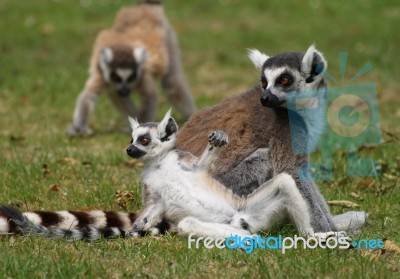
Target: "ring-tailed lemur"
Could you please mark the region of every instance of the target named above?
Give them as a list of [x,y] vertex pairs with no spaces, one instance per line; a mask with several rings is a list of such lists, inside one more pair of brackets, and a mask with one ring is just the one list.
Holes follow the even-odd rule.
[[285,217],[291,217],[299,233],[306,235],[314,235],[310,222],[310,214],[307,203],[296,186],[295,182],[291,176],[282,172],[266,183],[246,198],[238,197],[210,175],[209,170],[213,168],[215,160],[223,147],[228,141],[227,135],[220,131],[213,131],[208,136],[208,144],[199,157],[183,152],[176,148],[176,136],[178,127],[175,121],[168,112],[160,123],[149,123],[141,125],[134,119],[130,119],[132,130],[132,143],[127,150],[128,155],[142,161],[145,165],[142,176],[144,204],[145,208],[135,221],[133,231],[148,231],[153,228],[164,218],[182,234],[191,234],[195,236],[228,237],[232,235],[249,236],[261,229],[267,229],[273,224]]
[[[200,157],[195,157],[191,154],[177,149],[175,144],[178,127],[175,121],[168,112],[160,123],[147,123],[140,125],[136,120],[129,118],[133,130],[131,144],[127,149],[128,155],[144,162],[145,168],[142,173],[144,209],[142,213],[136,214],[97,211],[81,212],[71,211],[49,212],[26,212],[22,214],[11,207],[0,207],[0,234],[11,233],[34,234],[57,239],[64,238],[75,240],[79,239],[94,240],[101,237],[136,236],[146,231],[156,234],[169,228],[176,229],[182,234],[191,234],[195,236],[227,237],[233,235],[250,236],[262,228],[266,229],[285,217],[290,217],[301,234],[313,235],[310,213],[307,203],[297,188],[294,179],[284,172],[264,183],[261,187],[245,198],[236,195],[212,177],[209,171],[215,167],[215,160],[228,141],[227,135],[220,131],[211,132],[208,136],[208,145]],[[329,234],[318,233],[314,235],[325,239]]]
[[[91,135],[92,131],[89,127],[89,118],[93,110],[96,98],[102,91],[106,91],[112,103],[122,115],[136,117],[141,121],[145,122],[154,120],[158,104],[157,81],[161,80],[162,86],[170,102],[187,118],[195,111],[195,105],[184,77],[180,60],[178,41],[175,32],[164,13],[160,0],[140,0],[137,6],[123,8],[118,12],[113,28],[101,31],[95,41],[90,62],[89,75],[83,90],[78,97],[73,117],[73,122],[66,130],[67,135]],[[139,111],[129,95],[133,89],[139,92],[141,99],[141,107]]]
[[[308,149],[317,143],[324,127],[324,105],[326,86],[323,74],[327,67],[327,63],[323,55],[312,44],[305,53],[295,52],[281,53],[271,57],[254,50],[249,50],[249,57],[259,71],[261,83],[242,95],[232,97],[213,107],[196,112],[183,127],[177,137],[177,144],[178,148],[199,156],[206,145],[203,140],[210,131],[223,129],[230,138],[230,145],[223,149],[220,156],[215,162],[216,167],[212,172],[214,177],[237,195],[245,197],[251,194],[267,181],[284,173],[291,175],[301,195],[308,205],[312,228],[317,232],[325,232],[345,228],[347,223],[356,220],[347,219],[348,215],[332,218],[326,202],[313,181],[307,167],[309,162]],[[286,95],[301,94],[307,91],[319,92],[319,102],[314,110],[310,110],[309,118],[305,119],[299,114],[289,120],[289,113],[296,115],[296,111],[289,110],[286,105]],[[359,220],[365,221],[366,213],[359,213]],[[295,152],[295,149],[303,149],[303,152]],[[340,226],[336,228],[335,223]]]
[[146,164],[142,174],[144,211],[139,214],[116,212],[106,212],[95,210],[86,212],[70,211],[51,212],[39,211],[21,213],[16,209],[5,206],[0,207],[0,234],[14,233],[40,235],[55,239],[65,238],[72,240],[95,240],[101,237],[133,236],[145,231],[150,231],[155,234],[160,231],[160,224],[165,219],[164,228],[171,226],[183,234],[191,234],[198,236],[227,237],[233,235],[248,236],[262,228],[267,228],[280,219],[288,215],[292,217],[296,226],[301,233],[309,235],[313,233],[306,203],[301,197],[291,177],[286,174],[279,175],[247,198],[240,198],[211,177],[208,171],[213,167],[213,163],[222,146],[226,145],[228,141],[226,134],[220,131],[213,131],[208,137],[209,144],[200,157],[195,157],[188,153],[177,150],[175,143],[178,126],[168,111],[161,123],[146,123],[141,125],[135,120],[130,118],[132,129],[132,141],[127,150],[129,156],[140,159]]

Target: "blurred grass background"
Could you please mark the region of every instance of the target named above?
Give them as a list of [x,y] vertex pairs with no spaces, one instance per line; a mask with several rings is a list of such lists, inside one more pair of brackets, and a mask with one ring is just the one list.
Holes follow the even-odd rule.
[[[133,191],[136,199],[128,204],[127,210],[136,210],[140,207],[139,168],[130,163],[124,152],[130,137],[118,131],[125,123],[104,98],[99,99],[91,124],[97,136],[85,139],[68,139],[63,132],[70,122],[76,98],[86,80],[89,57],[95,36],[101,29],[110,27],[119,8],[136,1],[108,0],[53,0],[24,1],[20,0],[0,0],[0,204],[13,203],[23,210],[44,209],[48,210],[86,208],[121,209],[116,200],[115,191]],[[361,210],[369,211],[370,221],[360,238],[388,238],[400,243],[399,194],[398,178],[400,171],[399,143],[400,93],[399,78],[400,4],[396,0],[373,1],[362,0],[348,1],[298,1],[258,0],[250,1],[228,0],[213,1],[209,0],[195,1],[171,0],[165,3],[166,12],[178,33],[186,76],[199,108],[209,106],[228,96],[238,95],[258,82],[258,73],[246,56],[246,48],[257,48],[268,54],[291,50],[304,51],[314,42],[329,62],[329,71],[338,81],[329,86],[350,84],[349,80],[366,62],[371,62],[374,69],[352,83],[373,82],[377,87],[384,140],[382,145],[363,150],[363,154],[381,161],[383,176],[376,178],[345,177],[345,156],[339,152],[335,156],[335,182],[318,183],[327,200],[347,199],[358,203]],[[0,278],[19,278],[34,277],[43,278],[194,277],[315,277],[387,278],[400,275],[400,255],[390,252],[376,256],[378,252],[359,251],[293,250],[284,255],[277,251],[258,250],[248,256],[240,251],[214,250],[188,250],[186,241],[176,236],[109,241],[69,243],[28,238],[0,237]],[[341,50],[349,53],[345,80],[341,81],[338,54]],[[281,234],[293,235],[294,229],[288,226],[274,230],[273,235]],[[160,118],[170,105],[164,101],[159,112]],[[358,202],[351,197],[352,191],[365,199]],[[349,209],[331,208],[335,214]]]

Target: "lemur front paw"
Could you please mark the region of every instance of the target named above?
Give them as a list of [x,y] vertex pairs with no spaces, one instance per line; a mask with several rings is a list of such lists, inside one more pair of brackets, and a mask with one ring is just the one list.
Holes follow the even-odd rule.
[[208,140],[211,146],[217,147],[221,147],[226,144],[228,143],[228,136],[225,132],[218,130],[211,132],[208,137]]
[[134,223],[132,227],[132,231],[137,232],[147,231],[145,227],[148,227],[149,226],[145,224],[148,224],[148,218],[146,217],[142,217],[144,218],[139,217]]
[[234,215],[230,223],[234,227],[246,230],[251,230],[250,225],[248,221],[251,217],[249,215],[241,213],[239,213]]
[[66,135],[71,136],[92,136],[93,134],[93,132],[90,128],[86,127],[84,128],[78,127],[72,124],[65,130]]
[[137,219],[136,220],[133,225],[132,230],[138,232],[150,232],[153,236],[153,229],[155,229],[157,224],[161,223],[161,219],[153,217],[151,215],[147,215],[142,217],[141,216]]

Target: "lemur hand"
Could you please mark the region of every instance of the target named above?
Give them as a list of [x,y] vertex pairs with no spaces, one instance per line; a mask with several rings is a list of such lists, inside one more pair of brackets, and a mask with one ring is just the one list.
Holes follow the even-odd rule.
[[228,136],[225,132],[218,130],[211,132],[208,137],[208,140],[211,146],[216,147],[221,147],[228,143]]

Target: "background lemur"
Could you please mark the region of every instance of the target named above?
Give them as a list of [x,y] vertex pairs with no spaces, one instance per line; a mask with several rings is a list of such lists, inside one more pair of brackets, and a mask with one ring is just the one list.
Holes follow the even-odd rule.
[[310,211],[312,228],[317,232],[331,231],[336,229],[326,203],[313,181],[306,166],[310,160],[307,152],[297,153],[292,150],[294,145],[317,141],[323,129],[324,117],[320,112],[324,109],[323,103],[319,104],[315,116],[308,119],[297,118],[289,123],[288,111],[285,96],[291,92],[301,92],[313,90],[326,91],[326,85],[322,73],[328,67],[324,56],[311,45],[305,53],[293,52],[283,53],[270,57],[255,50],[249,50],[249,57],[259,71],[261,82],[251,90],[239,96],[230,98],[211,108],[200,111],[193,115],[180,131],[177,137],[177,146],[182,149],[195,155],[199,156],[206,145],[203,140],[212,130],[224,130],[229,136],[230,144],[222,151],[221,155],[215,162],[216,167],[213,173],[215,178],[239,196],[248,196],[266,181],[283,173],[287,173],[293,177],[302,196],[306,201]]
[[[170,102],[187,118],[195,111],[195,106],[183,74],[180,59],[179,47],[176,35],[165,14],[160,0],[141,0],[136,6],[122,8],[116,17],[114,25],[111,29],[103,30],[97,37],[93,49],[89,71],[89,77],[77,101],[73,117],[73,124],[65,130],[68,135],[89,135],[93,133],[88,125],[89,117],[94,107],[95,99],[102,90],[107,91],[108,96],[115,107],[124,115],[136,117],[141,121],[145,122],[154,120],[158,105],[157,80],[161,80],[162,86]],[[137,90],[141,98],[141,107],[139,111],[129,95],[133,89]]]

